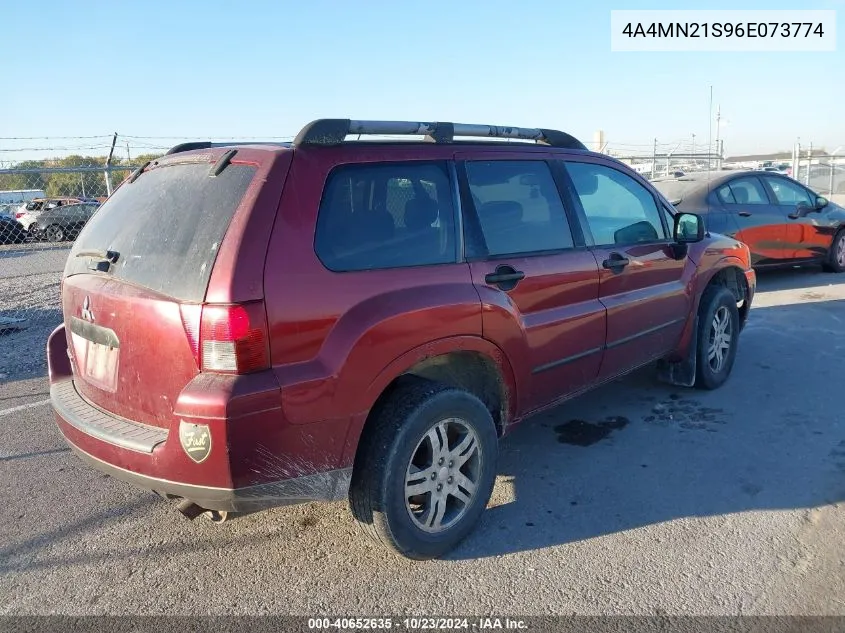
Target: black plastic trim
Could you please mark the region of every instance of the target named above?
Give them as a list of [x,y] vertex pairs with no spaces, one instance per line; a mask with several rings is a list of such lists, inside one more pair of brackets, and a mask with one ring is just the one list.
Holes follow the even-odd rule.
[[209,177],[216,177],[230,164],[232,159],[237,153],[238,149],[230,149],[220,156],[220,158],[215,162],[210,171]]
[[611,349],[626,344],[644,336],[652,334],[661,330],[686,321],[686,317],[672,320],[645,330],[639,332],[635,334],[610,342],[605,345],[605,349]]
[[239,512],[251,512],[272,507],[317,501],[337,501],[347,498],[353,468],[347,468],[320,472],[300,477],[239,488],[225,488],[193,485],[161,479],[126,470],[103,461],[78,447],[65,438],[68,445],[79,458],[95,469],[117,479],[156,493],[167,498],[180,498],[192,501],[203,508],[211,510]]
[[536,374],[562,366],[594,354],[599,353],[604,351],[605,347],[601,346],[584,351],[577,354],[547,363],[533,368],[532,370],[532,374]]
[[351,119],[319,119],[309,123],[301,129],[293,142],[293,146],[306,145],[336,145],[342,143],[348,134],[351,123]]

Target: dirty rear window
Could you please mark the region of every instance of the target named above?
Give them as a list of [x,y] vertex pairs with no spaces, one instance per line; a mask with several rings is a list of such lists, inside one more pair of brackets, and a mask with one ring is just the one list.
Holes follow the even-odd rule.
[[255,166],[230,165],[215,177],[209,177],[210,163],[184,163],[155,168],[143,174],[133,183],[126,182],[99,208],[80,234],[71,251],[66,268],[66,275],[89,272],[89,257],[74,257],[81,251],[118,251],[120,257],[108,274],[183,301],[203,301],[212,267],[222,239],[255,173]]

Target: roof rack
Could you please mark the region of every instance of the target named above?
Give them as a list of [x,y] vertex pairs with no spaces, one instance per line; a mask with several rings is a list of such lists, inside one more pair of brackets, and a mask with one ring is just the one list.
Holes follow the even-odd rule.
[[314,145],[336,145],[342,143],[348,135],[422,135],[429,141],[440,143],[452,143],[456,137],[468,137],[533,140],[537,143],[554,147],[584,150],[588,149],[578,139],[562,131],[540,128],[526,128],[444,122],[375,121],[341,119],[318,119],[304,126],[293,141],[293,146]]
[[171,148],[165,155],[170,155],[183,152],[202,149],[251,145],[265,145],[287,147],[291,146],[291,142],[267,142],[245,141],[220,142],[200,141],[192,141],[179,144]]
[[339,119],[317,119],[303,127],[293,142],[266,142],[244,141],[221,142],[199,141],[181,143],[171,148],[165,155],[169,155],[194,150],[247,145],[268,145],[286,147],[309,146],[328,146],[342,144],[348,135],[424,136],[426,141],[444,144],[453,143],[456,137],[532,140],[538,144],[560,148],[587,150],[586,146],[574,136],[558,130],[541,128],[527,128],[443,122],[378,121]]

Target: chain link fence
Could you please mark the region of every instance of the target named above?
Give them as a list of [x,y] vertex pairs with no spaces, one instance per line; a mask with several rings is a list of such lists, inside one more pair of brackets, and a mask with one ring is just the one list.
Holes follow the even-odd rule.
[[118,161],[106,167],[106,157],[71,156],[59,159],[22,161],[15,163],[0,163],[0,383],[12,377],[18,379],[43,375],[45,360],[44,346],[48,335],[61,321],[60,298],[59,294],[61,275],[72,241],[99,205],[141,162]]

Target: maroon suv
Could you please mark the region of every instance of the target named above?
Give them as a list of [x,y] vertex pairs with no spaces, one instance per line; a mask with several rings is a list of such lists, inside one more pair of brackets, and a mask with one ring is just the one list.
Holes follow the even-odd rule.
[[[672,383],[713,389],[726,381],[757,283],[745,244],[705,231],[699,216],[677,212],[649,183],[623,164],[556,130],[449,124],[331,120],[313,121],[289,144],[184,144],[141,168],[121,185],[83,230],[70,252],[62,282],[63,324],[52,333],[47,346],[52,401],[60,430],[76,453],[97,469],[180,502],[182,513],[223,519],[229,513],[304,501],[349,499],[353,514],[366,531],[406,557],[422,559],[444,555],[472,530],[489,500],[497,471],[497,441],[522,419],[656,360],[661,378]],[[377,134],[425,136],[424,140],[359,140]]]

